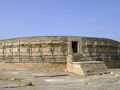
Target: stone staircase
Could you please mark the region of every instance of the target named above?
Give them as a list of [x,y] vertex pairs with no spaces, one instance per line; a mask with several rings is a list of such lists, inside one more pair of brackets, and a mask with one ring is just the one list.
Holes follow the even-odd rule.
[[[78,60],[72,60],[74,59],[78,59],[77,58],[75,58],[71,55],[67,57],[67,71],[78,75],[86,76],[91,75],[102,74],[107,73],[107,68],[103,61],[95,61],[88,59],[90,60],[80,60],[76,61]],[[79,59],[81,58],[78,58]]]

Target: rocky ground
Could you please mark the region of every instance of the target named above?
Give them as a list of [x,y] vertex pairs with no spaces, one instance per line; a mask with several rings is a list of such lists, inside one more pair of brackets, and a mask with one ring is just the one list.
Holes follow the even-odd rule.
[[45,73],[25,71],[6,71],[4,70],[0,71],[0,90],[120,90],[120,69],[110,69],[109,72],[110,72],[109,74],[97,75],[90,76],[86,77],[83,77],[67,73],[63,72]]

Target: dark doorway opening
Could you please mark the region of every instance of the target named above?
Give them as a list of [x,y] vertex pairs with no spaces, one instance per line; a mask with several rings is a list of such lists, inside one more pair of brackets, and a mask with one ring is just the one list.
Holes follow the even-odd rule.
[[76,41],[72,41],[72,52],[74,53],[78,53],[78,42]]

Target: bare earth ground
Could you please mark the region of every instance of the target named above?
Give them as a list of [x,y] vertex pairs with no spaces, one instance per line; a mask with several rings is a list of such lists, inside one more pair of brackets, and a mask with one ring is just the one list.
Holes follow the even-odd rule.
[[85,77],[83,77],[71,74],[63,72],[47,73],[36,72],[24,71],[6,71],[4,70],[0,71],[0,90],[120,90],[120,69],[109,69],[110,74],[97,75]]

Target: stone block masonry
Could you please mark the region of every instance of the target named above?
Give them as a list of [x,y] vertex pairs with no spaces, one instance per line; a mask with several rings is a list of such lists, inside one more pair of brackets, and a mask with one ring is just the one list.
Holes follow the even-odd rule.
[[[120,42],[114,40],[103,38],[88,37],[68,36],[36,36],[34,37],[28,37],[18,38],[12,39],[0,40],[0,69],[28,70],[45,71],[48,69],[46,69],[48,66],[49,70],[47,71],[58,70],[57,68],[60,67],[60,71],[67,68],[67,57],[71,56],[71,63],[72,61],[74,65],[74,62],[89,61],[104,61],[108,68],[112,68],[116,66],[117,68],[120,67],[120,63],[116,63],[119,62],[120,62]],[[53,66],[56,65],[55,69],[53,70],[52,66]],[[117,62],[113,64],[111,62]],[[80,65],[83,63],[79,63]],[[91,65],[93,65],[92,62]],[[19,69],[18,67],[19,65]]]
[[94,75],[108,73],[107,68],[103,61],[83,61],[81,62],[76,62],[68,63],[67,66],[67,71],[75,74],[83,76]]

